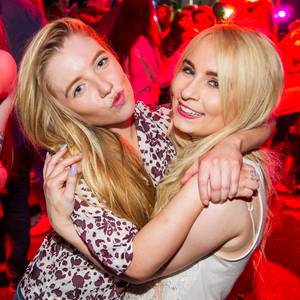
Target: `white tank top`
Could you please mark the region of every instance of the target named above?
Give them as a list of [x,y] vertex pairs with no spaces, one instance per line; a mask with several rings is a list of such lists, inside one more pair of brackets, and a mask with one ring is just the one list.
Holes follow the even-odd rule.
[[252,254],[260,242],[264,228],[266,211],[266,200],[263,174],[260,167],[250,160],[244,159],[244,162],[254,167],[259,178],[258,198],[260,213],[259,222],[258,226],[255,226],[255,220],[253,214],[253,207],[252,203],[248,203],[248,209],[252,220],[254,237],[253,242],[247,251],[241,257],[231,260],[220,257],[216,253],[200,260],[193,265],[182,271],[154,283],[150,283],[143,286],[139,286],[126,293],[124,299],[131,300],[137,299],[144,300],[215,300],[225,299],[231,290],[235,282],[244,269]]

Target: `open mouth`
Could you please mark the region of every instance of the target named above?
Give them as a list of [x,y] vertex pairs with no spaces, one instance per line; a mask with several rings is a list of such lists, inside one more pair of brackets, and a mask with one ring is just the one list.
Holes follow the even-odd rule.
[[206,114],[195,111],[179,102],[177,108],[178,113],[183,116],[187,118],[197,118],[201,117],[205,115]]

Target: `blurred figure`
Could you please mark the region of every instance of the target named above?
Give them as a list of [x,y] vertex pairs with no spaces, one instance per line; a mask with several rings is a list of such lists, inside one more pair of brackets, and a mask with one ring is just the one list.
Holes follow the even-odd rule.
[[[0,68],[3,72],[0,73],[0,194],[4,194],[4,188],[7,181],[8,175],[7,169],[2,163],[3,156],[1,155],[4,143],[4,139],[6,126],[11,112],[13,108],[13,95],[9,95],[13,92],[17,74],[17,69],[15,61],[12,57],[7,51],[2,50],[6,48],[1,48],[1,44],[4,45],[3,41],[3,36],[0,36],[0,41],[2,41],[0,44]],[[0,28],[2,27],[0,23]],[[1,255],[0,261],[2,259]]]
[[107,40],[109,36],[110,36],[113,29],[115,23],[118,17],[123,0],[115,0],[111,2],[111,5],[109,11],[103,15],[103,16],[97,25],[95,29],[100,35],[105,37]]
[[249,27],[253,28],[267,35],[271,39],[275,42],[278,40],[277,35],[277,28],[273,18],[273,6],[272,1],[268,0],[260,0],[256,1],[241,1],[236,7],[232,20],[235,23],[243,25]]
[[156,9],[156,14],[159,25],[160,26],[161,38],[164,39],[169,32],[171,27],[172,19],[172,7],[166,4],[162,4],[164,5],[159,5]]
[[[192,21],[191,16],[189,11],[183,11],[179,12],[176,12],[175,16],[172,22],[170,31],[167,36],[163,39],[162,46],[162,54],[166,60],[166,64],[165,73],[168,78],[172,78],[178,61],[186,46],[191,40],[198,32],[194,26]],[[159,101],[160,104],[169,103],[170,99],[169,86],[162,89]]]
[[147,105],[154,105],[158,103],[161,88],[168,85],[171,80],[164,75],[164,64],[161,57],[160,48],[160,38],[158,26],[154,19],[154,9],[151,0],[124,0],[121,6],[119,14],[110,36],[110,40],[128,77],[133,87],[136,100],[142,101]]
[[[2,197],[6,192],[5,187],[8,177],[8,172],[5,161],[12,157],[10,150],[8,154],[3,149],[7,150],[7,146],[4,147],[4,138],[6,135],[6,145],[8,145],[9,137],[6,129],[10,114],[13,108],[13,97],[9,96],[13,89],[16,78],[17,70],[15,61],[12,57],[7,51],[7,41],[2,20],[0,16],[0,70],[3,72],[0,72],[0,206],[2,206]],[[3,217],[0,221],[0,263],[4,263],[6,259],[4,236],[4,224]],[[0,286],[8,285],[8,281],[6,276],[6,272],[0,271]],[[3,212],[5,218],[6,211]]]
[[109,11],[111,1],[103,0],[78,0],[77,3],[73,4],[71,7],[68,15],[71,17],[80,19],[81,20],[90,26],[96,29],[103,16]]
[[31,0],[32,4],[33,3],[43,16],[45,16],[45,8],[43,0]]
[[162,50],[163,54],[167,57],[171,57],[178,49],[185,46],[197,33],[196,29],[194,28],[192,20],[189,13],[181,11],[176,13],[174,18],[172,22],[171,28],[169,33],[163,41],[162,44]]
[[194,23],[195,28],[200,32],[203,30],[212,26],[215,25],[216,21],[216,17],[211,6],[207,5],[204,5],[200,6],[192,12],[192,19]]
[[[33,160],[33,150],[27,143],[13,114],[10,124],[7,128],[11,137],[11,147],[7,147],[9,153],[14,150],[13,160],[12,165],[7,166],[9,175],[6,185],[6,194],[1,196],[2,203],[4,214],[2,230],[4,229],[10,241],[11,246],[11,250],[7,258],[7,265],[9,284],[10,289],[13,293],[27,266],[27,254],[29,247],[30,213],[28,199],[30,188],[30,183],[29,176]],[[41,28],[46,21],[41,13],[30,0],[0,0],[1,14],[3,21],[5,31],[7,35],[8,48],[18,65],[20,61],[25,47],[27,43],[37,30]]]
[[300,111],[300,88],[299,84],[300,80],[300,26],[296,19],[296,21],[289,25],[290,32],[279,42],[279,47],[283,56],[283,60],[285,64],[285,89],[281,100],[276,110],[275,114],[277,118],[277,130],[272,142],[272,146],[277,148],[283,155],[284,173],[283,177],[285,181],[276,186],[277,190],[286,193],[293,193],[300,184],[300,163],[299,159],[300,143],[299,133],[296,129],[297,120],[299,119]]
[[45,11],[46,17],[48,21],[56,20],[56,19],[64,17],[67,15],[67,11],[66,0],[45,0]]
[[191,17],[192,12],[198,8],[198,5],[194,4],[187,4],[182,8],[182,12],[185,12],[190,14]]

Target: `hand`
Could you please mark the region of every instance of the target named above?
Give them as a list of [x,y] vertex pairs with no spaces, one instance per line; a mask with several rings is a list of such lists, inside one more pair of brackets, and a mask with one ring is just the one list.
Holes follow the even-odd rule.
[[259,179],[254,168],[252,166],[245,164],[243,164],[241,170],[240,177],[237,194],[236,193],[236,198],[251,198],[256,192],[259,186]]
[[238,185],[242,163],[242,155],[240,151],[240,145],[238,140],[228,138],[217,145],[212,149],[202,158],[194,163],[190,169],[188,169],[180,183],[185,184],[189,179],[189,178],[198,173],[198,185],[200,198],[204,206],[207,206],[210,200],[214,203],[221,203],[225,201],[229,198],[233,198],[236,196],[238,189]]
[[77,175],[77,168],[74,164],[82,159],[81,154],[64,159],[61,157],[67,152],[67,147],[62,147],[62,149],[52,156],[47,154],[43,170],[44,184],[44,191],[46,202],[48,215],[54,230],[57,223],[68,222],[73,211],[74,207],[74,198]]

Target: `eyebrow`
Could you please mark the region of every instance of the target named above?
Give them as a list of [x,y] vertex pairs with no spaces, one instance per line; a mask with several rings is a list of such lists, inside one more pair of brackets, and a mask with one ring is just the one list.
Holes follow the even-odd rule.
[[213,71],[208,71],[207,70],[206,75],[211,76],[218,77],[218,73]]
[[193,68],[194,68],[194,64],[189,60],[188,59],[184,59],[183,62],[183,64],[187,64]]
[[[78,76],[73,80],[72,80],[70,84],[67,87],[65,93],[65,98],[67,98],[70,90],[73,85],[82,78],[80,77],[82,76]],[[94,56],[91,62],[91,65],[93,65],[99,56],[106,52],[106,51],[102,49],[98,51],[97,52]]]
[[[209,70],[204,73],[208,76],[211,76],[218,77],[218,73],[214,71]],[[189,60],[188,59],[184,59],[183,62],[183,64],[187,64],[193,68],[195,69],[195,65]]]

